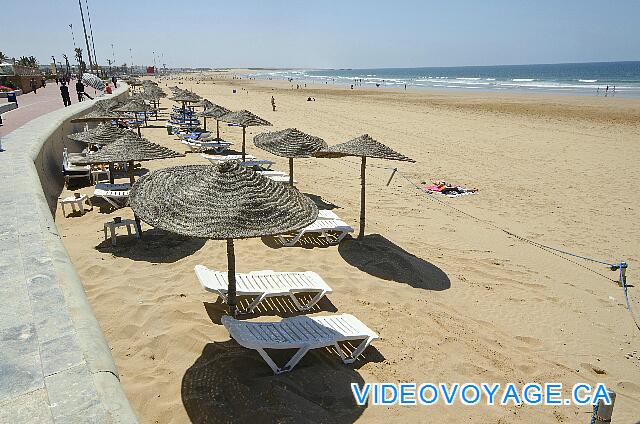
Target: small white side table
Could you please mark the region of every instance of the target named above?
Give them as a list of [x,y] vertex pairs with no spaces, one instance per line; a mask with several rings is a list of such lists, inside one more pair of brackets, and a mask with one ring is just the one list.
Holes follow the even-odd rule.
[[136,224],[135,220],[131,219],[123,219],[118,223],[111,221],[105,222],[103,230],[104,232],[105,241],[108,239],[107,234],[107,230],[109,230],[112,245],[116,247],[116,228],[126,226],[129,237],[132,233],[132,226],[137,238],[141,238],[136,228]]
[[59,202],[62,208],[63,216],[67,217],[66,216],[65,207],[66,204],[70,204],[73,212],[80,211],[83,216],[85,211],[84,206],[84,202],[87,201],[90,207],[93,208],[91,201],[86,194],[82,194],[81,196],[77,198],[74,196],[67,197],[59,200]]

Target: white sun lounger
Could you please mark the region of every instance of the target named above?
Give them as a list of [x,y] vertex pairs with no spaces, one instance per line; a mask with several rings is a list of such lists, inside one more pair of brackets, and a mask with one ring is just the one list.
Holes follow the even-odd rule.
[[340,220],[340,217],[332,211],[330,210],[319,210],[318,216],[317,218],[318,220],[323,219],[336,220]]
[[[203,153],[200,155],[214,164],[217,164],[221,162],[233,160],[240,161],[242,160],[242,155],[237,154],[233,155],[214,155]],[[252,160],[256,159],[255,156],[247,154],[245,156],[245,160]]]
[[129,196],[130,184],[120,184],[100,183],[95,186],[94,195],[103,199],[116,208],[122,208]]
[[[237,296],[256,296],[249,306],[247,312],[252,312],[266,297],[289,296],[299,310],[304,311],[311,309],[318,301],[332,290],[316,272],[288,272],[259,271],[246,274],[236,273]],[[228,281],[228,273],[212,270],[202,265],[195,265],[195,272],[198,279],[205,290],[215,293],[227,301]],[[315,295],[309,302],[303,305],[295,295],[301,293],[310,293]]]
[[[275,374],[291,371],[299,362],[309,350],[333,346],[336,350],[345,364],[353,363],[364,350],[375,340],[379,338],[377,334],[351,314],[316,317],[299,316],[283,319],[279,322],[256,322],[240,321],[228,316],[223,316],[221,321],[235,340],[244,347],[256,350],[272,369]],[[266,352],[265,349],[297,349],[297,351],[283,367],[279,367]],[[349,356],[339,344],[339,342],[363,340]]]
[[306,233],[316,233],[324,237],[331,244],[339,244],[346,235],[353,232],[355,230],[340,219],[326,219],[320,218],[306,227],[303,228],[296,233],[277,235],[277,239],[285,246],[289,247],[294,246]]
[[208,150],[212,150],[216,153],[221,153],[228,149],[233,143],[224,141],[197,141],[182,140],[181,143],[187,146],[194,152],[199,152]]
[[[289,176],[287,175],[264,175],[268,178],[274,181],[278,182],[287,183],[287,185],[290,181]],[[293,183],[295,184],[298,182],[294,178]]]

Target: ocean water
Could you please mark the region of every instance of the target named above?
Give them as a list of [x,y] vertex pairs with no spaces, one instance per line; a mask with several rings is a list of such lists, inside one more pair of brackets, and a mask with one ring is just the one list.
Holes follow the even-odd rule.
[[344,69],[308,70],[301,69],[281,70],[253,70],[252,77],[263,79],[278,79],[291,80],[295,84],[305,83],[351,85],[366,87],[382,87],[404,89],[406,83],[407,89],[478,90],[488,91],[556,93],[560,94],[627,97],[640,98],[640,61],[627,62],[610,62],[553,64],[482,66],[361,69]]

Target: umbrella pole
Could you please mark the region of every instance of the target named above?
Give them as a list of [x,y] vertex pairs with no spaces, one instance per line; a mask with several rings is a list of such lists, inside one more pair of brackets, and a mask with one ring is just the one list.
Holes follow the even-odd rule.
[[358,239],[362,239],[364,237],[365,219],[365,185],[366,163],[366,156],[363,155],[361,165],[361,196],[360,219],[360,225]]
[[219,122],[216,118],[216,135],[217,133],[216,138],[218,140],[220,140],[219,129]]
[[140,125],[138,125],[137,128],[138,135],[141,137],[141,132]]
[[227,240],[228,273],[228,285],[227,302],[229,307],[229,311],[231,315],[235,317],[237,315],[236,294],[236,281],[235,264],[234,243],[232,237]]
[[289,158],[289,181],[291,186],[293,187],[294,185],[294,174],[293,157]]
[[245,155],[246,157],[245,150],[245,141],[246,131],[246,127],[243,126],[242,129],[243,133],[242,148],[242,162],[245,162]]
[[136,230],[139,239],[143,238],[142,237],[142,235],[141,222],[138,216],[134,213],[134,218]]
[[112,184],[114,184],[114,170],[113,163],[109,163],[108,165],[109,173],[109,182]]
[[205,115],[204,120],[204,131],[208,130],[207,129],[207,124],[206,126],[207,121],[207,117]]
[[133,185],[135,181],[134,174],[134,163],[133,161],[129,161],[128,164],[128,171],[130,180],[130,184]]

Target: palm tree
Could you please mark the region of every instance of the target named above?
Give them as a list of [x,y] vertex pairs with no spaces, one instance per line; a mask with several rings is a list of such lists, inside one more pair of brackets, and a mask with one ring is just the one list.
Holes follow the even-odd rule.
[[85,70],[86,69],[85,64],[82,57],[82,49],[80,48],[75,48],[75,55],[79,65],[79,77],[81,77]]

